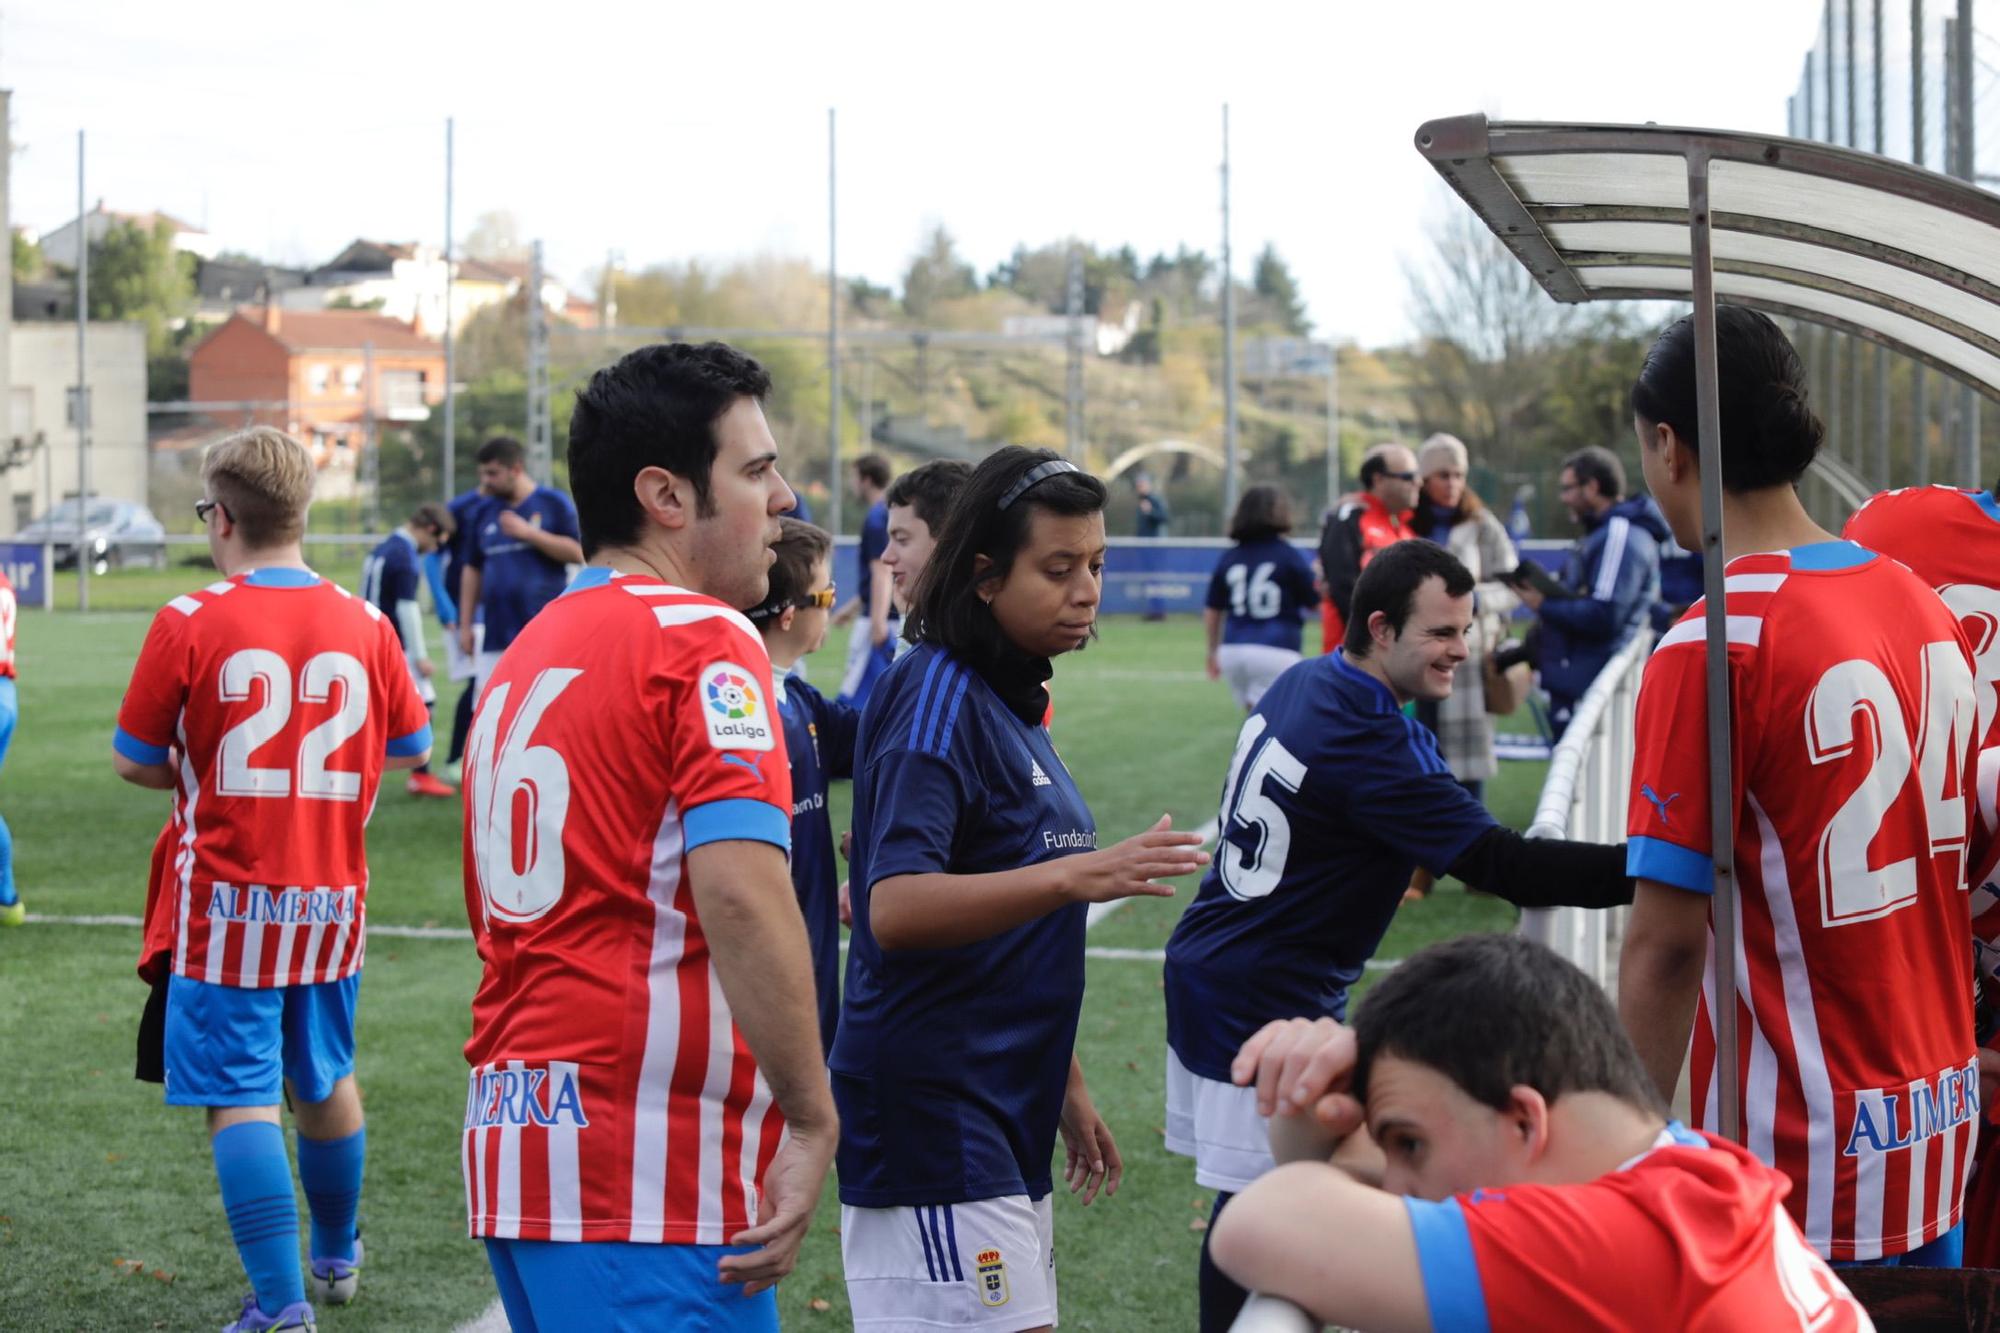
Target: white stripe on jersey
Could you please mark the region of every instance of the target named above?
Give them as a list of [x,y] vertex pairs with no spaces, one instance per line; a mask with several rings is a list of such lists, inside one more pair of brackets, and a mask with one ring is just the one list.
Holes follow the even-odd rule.
[[[476,1183],[476,1208],[470,1215],[474,1220],[475,1234],[485,1234],[482,1229],[488,1217],[488,1205],[490,1186],[487,1164],[487,1140],[492,1128],[485,1123],[486,1117],[476,1114],[477,1106],[474,1102],[475,1109],[471,1122],[477,1126],[469,1137],[475,1167],[468,1177]],[[468,1099],[479,1097],[482,1089],[482,1080],[474,1077]],[[476,1071],[480,1074],[490,1073],[497,1066],[490,1062]]]
[[[1782,844],[1759,800],[1746,789],[1746,801],[1756,821],[1759,835],[1762,887],[1771,916],[1787,1020],[1804,1098],[1807,1130],[1807,1176],[1803,1211],[1807,1224],[1803,1229],[1808,1244],[1823,1254],[1830,1252],[1833,1226],[1836,1109],[1812,996],[1811,983],[1798,952],[1799,928]],[[1875,1207],[1878,1224],[1881,1198],[1878,1175]],[[1858,1225],[1856,1236],[1872,1234]]]
[[183,832],[179,849],[174,854],[178,897],[173,970],[175,974],[185,975],[191,908],[191,875],[194,858],[193,848],[196,837],[195,814],[199,786],[187,751],[184,715],[176,721],[176,737],[180,740]]
[[316,969],[323,972],[324,968],[319,965],[320,951],[323,943],[325,926],[323,922],[315,921],[309,926],[306,937],[306,951],[302,962],[301,981],[308,984],[317,982],[320,978],[314,974]]
[[[350,922],[343,920],[336,928],[334,942],[318,980],[323,982],[337,979],[340,975],[341,965],[346,953],[349,936],[353,928]],[[246,971],[245,976],[251,976],[255,974]]]
[[[1908,1184],[1904,1230],[1913,1247],[1923,1243],[1923,1231],[1927,1220],[1926,1187],[1929,1150],[1932,1138],[1918,1137],[1908,1151]],[[1920,1078],[1906,1086],[1905,1101],[1911,1108],[1911,1119],[1913,1134],[1917,1127],[1917,1096],[1919,1089],[1929,1092],[1934,1085],[1932,1078]],[[1958,1131],[1954,1128],[1932,1136],[1944,1145],[1947,1155]],[[1948,1166],[1944,1174],[1949,1178]]]
[[1750,1065],[1745,1094],[1744,1145],[1764,1162],[1775,1162],[1776,1111],[1779,1093],[1776,1054],[1755,1006],[1745,939],[1741,892],[1732,896],[1735,921],[1735,980],[1739,995],[1749,1014]]
[[[230,924],[225,917],[211,916],[207,922],[206,939],[207,955],[204,979],[212,984],[224,984],[224,963]],[[215,883],[211,882],[211,904],[218,887]]]
[[[550,1241],[579,1242],[582,1238],[582,1208],[579,1163],[579,1127],[566,1115],[545,1129],[548,1155]],[[580,1067],[574,1062],[551,1061],[548,1065],[550,1087],[561,1088],[566,1080],[573,1082],[580,1080]]]
[[746,1218],[751,1226],[757,1223],[759,1192],[756,1179],[764,1125],[773,1100],[770,1090],[760,1070],[755,1070],[752,1097],[745,1110],[743,1120],[742,1149],[739,1160],[740,1173],[746,1208]]
[[215,596],[220,596],[228,593],[234,589],[237,585],[227,580],[223,580],[206,586],[204,591]]
[[663,597],[677,595],[691,595],[687,589],[662,583],[648,583],[644,584],[621,584],[617,585],[629,594],[641,598]]
[[1622,516],[1616,516],[1609,521],[1605,550],[1591,595],[1595,600],[1608,601],[1615,597],[1619,570],[1628,541],[1630,526],[1629,520]]
[[201,608],[203,604],[195,599],[185,595],[177,595],[168,602],[168,607],[184,615],[190,617]]
[[686,917],[673,906],[680,882],[684,841],[678,802],[669,800],[656,834],[647,894],[654,907],[653,939],[648,974],[648,1018],[645,1045],[632,1113],[631,1242],[660,1244],[664,1238],[664,1209],[667,1175],[667,1142],[670,1087],[678,1055],[679,1015],[677,975],[685,943]]
[[[1761,639],[1762,616],[1726,615],[1726,634],[1728,643],[1756,647]],[[1690,642],[1700,643],[1705,641],[1705,617],[1698,616],[1684,621],[1670,629],[1658,642],[1655,651]]]
[[241,908],[247,915],[242,928],[244,942],[237,976],[246,981],[254,981],[259,975],[263,941],[267,932],[253,920],[247,918],[249,896],[272,892],[266,885],[250,884],[239,897],[239,901],[247,904]]
[[709,1013],[708,1058],[700,1107],[700,1138],[697,1183],[696,1245],[719,1245],[724,1243],[723,1218],[724,1165],[722,1149],[725,1107],[732,1079],[735,1056],[732,1028],[732,1017],[713,967],[708,970]]
[[482,1215],[475,1203],[475,1184],[480,1187],[479,1193],[483,1194],[483,1162],[477,1160],[472,1150],[476,1133],[468,1128],[475,1123],[474,1114],[479,1082],[480,1069],[475,1069],[468,1083],[465,1113],[463,1123],[469,1131],[461,1133],[461,1165],[468,1221],[468,1235],[476,1235],[479,1221]]
[[[491,1235],[503,1239],[517,1239],[521,1229],[521,1125],[514,1115],[503,1115],[499,1130],[498,1173],[498,1193]],[[505,1066],[509,1071],[521,1071],[525,1066],[522,1060],[508,1060]]]
[[1768,572],[1732,574],[1725,576],[1725,593],[1774,593],[1780,589],[1789,577],[1785,572]]
[[278,927],[276,946],[273,955],[272,974],[276,985],[288,984],[297,934],[296,923],[287,922]]
[[751,641],[762,648],[762,637],[751,622],[742,613],[720,605],[689,603],[656,608],[654,614],[662,628],[671,628],[713,619],[723,619],[739,627]]

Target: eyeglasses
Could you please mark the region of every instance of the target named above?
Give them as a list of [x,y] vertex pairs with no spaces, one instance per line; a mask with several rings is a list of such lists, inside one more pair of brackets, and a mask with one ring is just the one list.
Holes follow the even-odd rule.
[[810,608],[828,610],[834,606],[837,598],[837,585],[830,584],[825,588],[806,595],[795,604],[801,609]]
[[1414,471],[1397,472],[1393,471],[1385,471],[1382,475],[1405,482],[1413,482],[1418,480],[1418,473]]
[[198,519],[205,527],[208,522],[210,514],[219,509],[228,520],[234,521],[233,515],[220,501],[211,499],[202,499],[195,502],[194,509]]

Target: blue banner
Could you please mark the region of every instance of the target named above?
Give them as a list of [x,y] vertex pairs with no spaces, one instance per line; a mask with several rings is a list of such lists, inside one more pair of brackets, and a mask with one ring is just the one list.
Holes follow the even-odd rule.
[[49,572],[46,561],[47,548],[39,544],[0,543],[0,569],[15,589],[17,606],[24,608],[39,608],[47,604],[49,593]]

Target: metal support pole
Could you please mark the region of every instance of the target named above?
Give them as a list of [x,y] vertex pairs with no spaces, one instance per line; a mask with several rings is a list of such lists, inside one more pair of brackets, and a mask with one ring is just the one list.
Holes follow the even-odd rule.
[[1926,367],[1917,363],[1913,368],[1913,412],[1914,436],[1912,444],[1911,484],[1917,486],[1930,485],[1929,444],[1930,411]]
[[1837,143],[1834,103],[1837,84],[1834,57],[1835,26],[1834,21],[1834,0],[1825,0],[1823,8],[1822,29],[1823,61],[1825,94],[1823,98],[1824,111],[1822,142]]
[[1708,156],[1698,148],[1688,156],[1690,229],[1703,526],[1710,821],[1715,890],[1712,903],[1714,1006],[1710,1015],[1717,1047],[1717,1095],[1720,1136],[1741,1143],[1739,1093],[1736,957],[1738,932],[1733,840],[1725,832],[1735,827],[1725,591],[1725,558],[1718,367]]
[[1846,147],[1859,147],[1858,86],[1858,62],[1855,57],[1856,29],[1855,0],[1844,0],[1844,38],[1846,108]]
[[80,129],[77,136],[77,241],[76,298],[77,370],[76,376],[77,480],[77,516],[74,549],[78,583],[78,610],[89,610],[90,553],[86,548],[86,520],[89,509],[90,394],[87,369],[88,277],[90,240],[85,187],[85,132]]
[[1886,151],[1884,71],[1885,67],[1884,49],[1885,45],[1884,0],[1872,0],[1871,31],[1871,116],[1873,129],[1872,150],[1878,155],[1884,155]]
[[1065,400],[1066,412],[1066,457],[1081,465],[1084,452],[1084,268],[1082,247],[1072,239],[1069,252],[1066,289],[1067,335],[1067,366]]
[[1814,59],[1809,51],[1805,59],[1803,75],[1803,91],[1804,97],[1801,120],[1796,136],[1805,139],[1812,139],[1817,126],[1817,103],[1824,96],[1819,89]]
[[1224,329],[1223,364],[1225,415],[1223,514],[1225,518],[1234,513],[1238,497],[1239,475],[1236,364],[1236,336],[1230,227],[1229,107],[1225,102],[1222,109],[1223,151],[1221,171],[1222,211],[1222,305]]
[[455,493],[456,483],[455,460],[455,341],[453,327],[453,307],[455,276],[454,247],[454,119],[448,116],[446,124],[445,149],[445,241],[444,246],[445,280],[443,344],[445,367],[445,379],[443,407],[442,476],[442,498],[448,503]]
[[1329,341],[1327,348],[1327,417],[1326,508],[1329,513],[1338,503],[1341,466],[1339,443],[1338,370],[1338,351],[1336,343]]
[[[1973,47],[1975,36],[1973,0],[1958,0],[1952,86],[1958,128],[1954,143],[1957,158],[1955,174],[1963,181],[1974,182],[1976,174],[1976,118],[1974,112],[1974,64]],[[1981,405],[1978,394],[1968,385],[1960,388],[1958,485],[1976,489],[1981,485],[1980,470]]]
[[1925,80],[1924,39],[1925,32],[1924,13],[1924,0],[1910,0],[1911,26],[1911,86],[1912,164],[1922,167],[1926,157],[1924,88]]
[[[1925,111],[1924,0],[1910,0],[1912,164],[1922,167],[1927,157]],[[1919,486],[1929,484],[1929,415],[1927,371],[1923,364],[1912,362],[1912,415],[1914,431],[1911,446],[1911,483]]]
[[380,473],[379,440],[377,430],[377,388],[372,340],[363,345],[364,392],[363,419],[364,433],[363,478],[367,507],[367,531],[372,534],[381,532]]
[[552,428],[549,339],[545,305],[541,296],[544,283],[543,243],[538,238],[531,245],[529,290],[525,294],[528,335],[527,448],[531,475],[538,484],[553,485]]
[[842,495],[841,454],[842,407],[841,403],[839,325],[839,290],[837,240],[836,109],[829,107],[827,117],[828,139],[828,223],[829,245],[828,280],[828,325],[829,409],[828,440],[829,532],[839,533]]

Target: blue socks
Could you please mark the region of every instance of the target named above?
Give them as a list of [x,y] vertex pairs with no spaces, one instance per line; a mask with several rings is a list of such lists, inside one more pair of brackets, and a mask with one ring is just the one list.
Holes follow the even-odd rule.
[[306,1297],[299,1254],[297,1209],[283,1132],[276,1123],[258,1121],[235,1124],[212,1136],[212,1148],[223,1203],[240,1257],[262,1311],[273,1315]]
[[310,1255],[315,1258],[352,1258],[356,1235],[356,1220],[366,1152],[366,1128],[342,1139],[314,1140],[300,1134],[297,1138],[298,1173],[308,1200],[310,1215]]
[[18,899],[13,872],[13,842],[10,830],[4,818],[0,816],[0,906],[10,906]]

